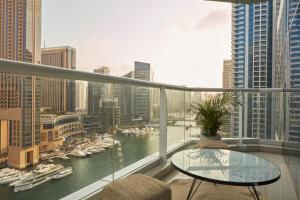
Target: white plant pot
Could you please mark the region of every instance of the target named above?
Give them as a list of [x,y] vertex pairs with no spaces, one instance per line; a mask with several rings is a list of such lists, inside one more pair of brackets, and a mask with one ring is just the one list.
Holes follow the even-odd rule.
[[209,136],[205,136],[201,134],[200,136],[200,140],[205,141],[210,140],[208,141],[212,141],[221,140],[221,136],[219,135],[213,136],[207,137]]

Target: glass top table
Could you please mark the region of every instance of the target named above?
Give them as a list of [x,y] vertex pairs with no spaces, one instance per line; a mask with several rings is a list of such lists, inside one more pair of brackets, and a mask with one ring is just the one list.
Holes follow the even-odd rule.
[[[205,181],[221,184],[252,187],[255,193],[257,193],[254,186],[270,184],[276,181],[280,178],[281,174],[280,168],[275,164],[270,161],[264,159],[250,154],[230,150],[216,149],[187,149],[189,150],[184,150],[177,153],[172,156],[172,164],[176,169],[185,174],[194,178],[194,182],[198,179]],[[258,194],[255,194],[256,198],[259,199]]]

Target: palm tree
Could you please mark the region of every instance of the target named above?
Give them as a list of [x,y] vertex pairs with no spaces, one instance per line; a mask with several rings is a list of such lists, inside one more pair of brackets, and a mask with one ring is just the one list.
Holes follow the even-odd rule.
[[218,130],[220,130],[220,127],[226,123],[226,119],[232,114],[234,110],[237,106],[242,105],[241,97],[235,93],[227,92],[222,94],[218,94],[202,97],[196,102],[191,105],[192,112],[196,114],[196,124],[201,127],[202,131],[202,135],[210,137],[217,135]]

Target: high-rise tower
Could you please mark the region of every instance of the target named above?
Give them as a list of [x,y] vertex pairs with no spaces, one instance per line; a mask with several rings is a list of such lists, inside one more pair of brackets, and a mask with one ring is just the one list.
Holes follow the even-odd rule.
[[[142,118],[144,122],[148,122],[150,121],[151,107],[151,92],[149,88],[136,87],[135,90],[135,115]],[[153,73],[149,63],[147,63],[139,62],[135,61],[134,66],[134,78],[137,79],[147,81],[153,81]]]
[[[232,9],[232,51],[233,73],[233,87],[238,88],[272,88],[272,76],[273,68],[272,64],[273,36],[273,8],[272,1],[266,1],[266,2],[246,4],[233,4]],[[258,93],[248,93],[243,96],[244,102],[244,110],[238,109],[234,115],[233,131],[236,135],[240,132],[243,132],[245,137],[256,137],[268,139],[271,139],[272,135],[272,98],[271,94]]]
[[[274,17],[276,19],[274,39],[276,45],[274,49],[275,59],[274,73],[275,87],[290,88],[300,88],[300,2],[297,0],[288,0],[284,1],[276,0],[274,3],[276,14]],[[290,92],[283,94],[276,94],[275,109],[276,110],[275,117],[276,120],[283,123],[275,123],[275,130],[278,134],[278,137],[281,137],[281,133],[287,132],[286,137],[281,139],[298,142],[300,141],[300,126],[299,122],[300,112],[300,96],[299,92]],[[286,106],[282,107],[285,101]]]
[[232,75],[233,72],[232,67],[232,61],[229,59],[227,59],[223,61],[223,72],[222,76],[223,80],[223,88],[232,88],[232,82],[233,84]]
[[[57,79],[43,78],[41,85],[42,90],[41,97],[41,106],[50,108],[54,111],[59,112],[75,112],[75,80],[61,80]],[[60,47],[43,48],[41,51],[41,62],[45,65],[54,66],[62,68],[76,70],[76,49],[72,47],[66,46]]]
[[[38,162],[39,158],[40,128],[40,85],[39,81],[36,77],[7,74],[1,74],[0,77],[0,134],[1,138],[0,155],[8,155],[8,164],[13,167],[19,168],[23,168],[30,164],[34,164]],[[40,63],[41,26],[41,0],[0,0],[0,58],[32,63]]]

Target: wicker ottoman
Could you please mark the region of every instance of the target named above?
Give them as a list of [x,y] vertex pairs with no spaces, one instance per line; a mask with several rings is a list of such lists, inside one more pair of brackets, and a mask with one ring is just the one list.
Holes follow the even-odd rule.
[[141,174],[135,174],[137,175],[132,175],[122,179],[113,182],[104,187],[104,189],[99,193],[100,200],[157,200],[171,200],[171,191],[170,187],[166,184],[158,180],[148,176]]
[[196,147],[197,148],[203,148],[218,149],[229,149],[229,146],[227,144],[220,140],[207,140],[203,141],[199,141]]

